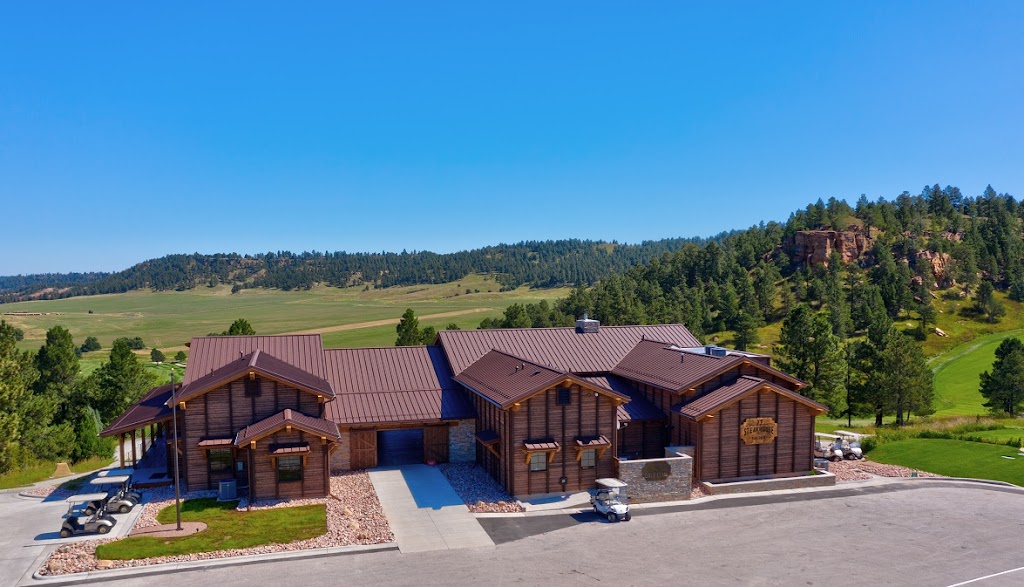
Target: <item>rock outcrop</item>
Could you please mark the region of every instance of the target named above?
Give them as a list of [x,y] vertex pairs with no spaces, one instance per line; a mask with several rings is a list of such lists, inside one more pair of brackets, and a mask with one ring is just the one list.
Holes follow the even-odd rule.
[[920,251],[917,256],[926,260],[930,267],[933,279],[933,283],[928,285],[935,288],[945,289],[956,285],[955,281],[952,276],[951,258],[948,253],[941,253],[929,251]]
[[800,231],[795,234],[793,246],[793,260],[811,265],[822,264],[827,265],[833,251],[837,251],[845,263],[857,261],[861,258],[871,249],[872,239],[861,232],[853,230],[844,231],[824,230]]

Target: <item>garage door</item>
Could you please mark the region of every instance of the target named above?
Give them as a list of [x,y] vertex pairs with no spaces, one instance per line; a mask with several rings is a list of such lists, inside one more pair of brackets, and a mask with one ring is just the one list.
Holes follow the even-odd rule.
[[379,431],[377,436],[378,466],[393,466],[424,463],[424,438],[423,429],[407,429]]
[[350,435],[351,447],[351,469],[362,469],[377,467],[377,432],[374,430],[353,430]]

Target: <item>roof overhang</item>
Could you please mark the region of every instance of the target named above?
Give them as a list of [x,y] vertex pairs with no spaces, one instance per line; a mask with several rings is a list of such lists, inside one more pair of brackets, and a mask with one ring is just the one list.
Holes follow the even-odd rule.
[[[699,422],[712,419],[715,414],[749,396],[768,390],[793,400],[805,406],[814,412],[816,416],[828,412],[827,407],[796,392],[774,384],[770,382],[765,381],[741,394],[735,396],[695,414],[684,412],[686,405],[672,407],[672,411],[690,420]],[[715,394],[714,390],[707,395]]]

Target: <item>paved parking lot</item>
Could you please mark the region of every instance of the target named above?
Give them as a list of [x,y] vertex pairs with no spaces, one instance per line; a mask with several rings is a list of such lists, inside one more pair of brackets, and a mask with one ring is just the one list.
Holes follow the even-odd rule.
[[[969,585],[996,587],[1024,585],[1024,570],[1007,572],[1024,566],[1024,493],[996,487],[945,482],[909,482],[884,491],[837,491],[824,498],[778,500],[774,503],[738,502],[729,507],[697,508],[679,512],[639,516],[627,523],[611,524],[581,515],[568,526],[502,543],[495,547],[408,554],[388,552],[185,572],[174,575],[174,582],[248,586],[263,581],[269,572],[283,584],[318,584],[329,580],[358,585],[598,584],[631,585],[695,584],[700,585],[923,585],[948,586],[1000,573]],[[152,577],[118,581],[116,585],[151,585]],[[534,522],[519,518],[525,526]]]

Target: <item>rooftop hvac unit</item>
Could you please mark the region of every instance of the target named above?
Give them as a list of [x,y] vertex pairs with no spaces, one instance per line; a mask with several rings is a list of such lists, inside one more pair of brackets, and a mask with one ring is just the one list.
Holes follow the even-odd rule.
[[223,481],[219,482],[219,486],[218,501],[233,501],[237,499],[237,483],[234,479],[229,481]]
[[577,320],[575,329],[577,333],[595,333],[599,332],[600,322],[597,320],[589,319],[586,313],[585,313],[582,319]]
[[728,355],[728,350],[722,347],[717,346],[713,345],[705,345],[705,354],[718,357],[724,357]]

